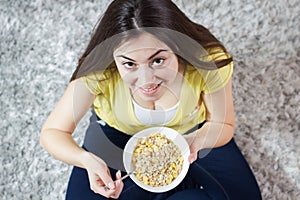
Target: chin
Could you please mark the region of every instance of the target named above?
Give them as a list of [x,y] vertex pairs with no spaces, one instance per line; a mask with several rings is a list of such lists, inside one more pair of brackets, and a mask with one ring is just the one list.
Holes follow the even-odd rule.
[[139,92],[139,98],[143,99],[141,100],[148,102],[146,101],[151,102],[158,100],[161,96],[162,95],[146,95],[142,93]]

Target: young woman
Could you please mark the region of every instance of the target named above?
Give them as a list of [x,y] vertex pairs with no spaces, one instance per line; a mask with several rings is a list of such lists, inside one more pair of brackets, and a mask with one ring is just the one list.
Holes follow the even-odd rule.
[[[235,127],[231,77],[233,69],[232,59],[222,44],[204,27],[189,20],[171,0],[114,0],[109,6],[100,21],[85,51],[81,57],[78,65],[64,94],[45,122],[41,132],[41,145],[54,157],[66,163],[74,165],[67,191],[66,199],[105,199],[109,198],[122,199],[224,199],[237,200],[244,199],[259,200],[261,196],[257,183],[248,165],[234,141],[233,136]],[[187,176],[175,189],[162,193],[151,193],[140,188],[129,178],[121,180],[121,176],[125,174],[122,162],[122,151],[129,138],[137,132],[152,126],[165,126],[175,129],[185,137],[189,144],[191,153],[189,159],[191,164]],[[78,123],[93,104],[92,115],[82,148],[73,141],[72,134]]]

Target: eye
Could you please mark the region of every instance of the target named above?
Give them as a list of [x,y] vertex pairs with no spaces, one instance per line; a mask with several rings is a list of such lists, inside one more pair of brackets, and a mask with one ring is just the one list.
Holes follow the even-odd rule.
[[152,66],[157,67],[162,66],[165,60],[164,58],[156,58],[158,59],[154,59],[152,63]]
[[136,68],[137,65],[135,63],[131,62],[126,62],[122,64],[124,65],[123,66],[128,69],[132,69]]

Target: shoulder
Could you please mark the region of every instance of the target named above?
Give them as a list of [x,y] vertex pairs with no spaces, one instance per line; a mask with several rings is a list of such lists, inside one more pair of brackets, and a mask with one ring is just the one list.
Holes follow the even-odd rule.
[[[187,65],[186,72],[188,75],[186,76],[188,80],[193,86],[198,88],[205,94],[214,92],[225,86],[231,77],[233,72],[233,62],[227,62],[229,63],[225,64],[221,67],[217,67],[215,64],[215,68],[211,70],[204,69],[193,67],[195,66]],[[231,55],[227,52],[221,48],[217,47],[216,48],[212,48],[207,50],[207,56],[205,59],[206,62],[212,62],[225,60],[231,58]]]
[[110,87],[116,83],[120,78],[120,76],[116,69],[108,68],[107,70],[101,71],[92,72],[86,75],[81,77],[82,80],[89,89],[93,94],[98,95],[101,93],[103,93],[107,90],[106,88]]
[[215,61],[227,59],[232,58],[232,57],[227,51],[220,47],[213,47],[215,48],[211,48],[207,49],[208,62],[209,61]]

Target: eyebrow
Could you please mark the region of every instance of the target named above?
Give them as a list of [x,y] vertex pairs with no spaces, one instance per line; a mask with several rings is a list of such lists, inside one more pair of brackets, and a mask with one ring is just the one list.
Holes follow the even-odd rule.
[[[158,50],[147,59],[148,60],[152,59],[154,57],[161,52],[165,51],[169,51],[164,49],[160,49]],[[122,57],[131,61],[135,62],[135,60],[126,56],[122,55],[119,55],[115,57]]]

